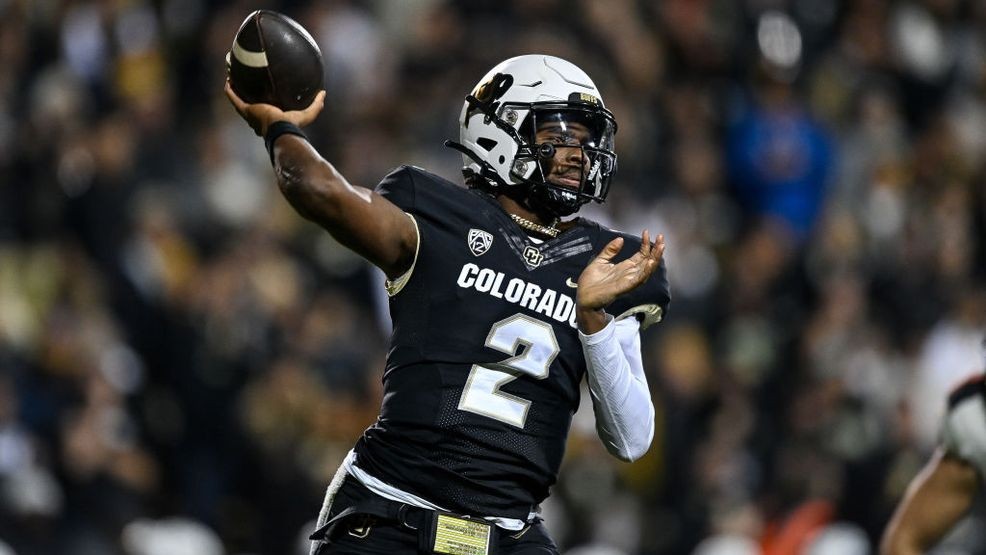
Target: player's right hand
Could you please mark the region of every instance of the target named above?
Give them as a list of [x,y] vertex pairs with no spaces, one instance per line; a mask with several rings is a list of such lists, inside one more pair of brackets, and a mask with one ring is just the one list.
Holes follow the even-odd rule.
[[307,126],[315,120],[324,106],[325,90],[320,91],[309,106],[302,110],[284,111],[274,105],[263,103],[249,104],[240,99],[233,90],[227,78],[225,85],[225,92],[228,99],[239,114],[250,126],[258,136],[265,136],[268,126],[277,121],[287,121],[299,127]]

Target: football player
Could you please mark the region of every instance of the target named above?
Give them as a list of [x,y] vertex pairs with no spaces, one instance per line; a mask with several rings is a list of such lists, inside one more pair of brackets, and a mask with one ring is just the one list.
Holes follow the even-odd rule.
[[384,375],[384,398],[379,419],[363,433],[330,486],[313,536],[313,553],[428,553],[497,554],[558,553],[538,517],[538,508],[556,479],[572,417],[580,401],[580,381],[587,376],[600,437],[612,455],[629,462],[645,454],[654,434],[654,411],[641,362],[639,330],[662,319],[670,298],[663,261],[664,237],[624,235],[574,215],[584,203],[604,201],[617,166],[613,143],[617,125],[589,76],[570,62],[543,54],[509,58],[491,70],[467,97],[460,115],[460,141],[445,143],[463,154],[466,188],[412,165],[391,172],[373,191],[351,184],[312,148],[299,128],[313,121],[323,106],[324,92],[305,110],[286,113],[268,104],[245,105],[226,84],[226,93],[238,112],[265,140],[282,193],[301,215],[313,221],[385,272],[394,327]]
[[914,555],[927,552],[967,513],[986,475],[986,377],[982,375],[976,375],[952,391],[948,399],[948,405],[942,429],[941,444],[923,470],[915,477],[887,527],[881,545],[882,555]]

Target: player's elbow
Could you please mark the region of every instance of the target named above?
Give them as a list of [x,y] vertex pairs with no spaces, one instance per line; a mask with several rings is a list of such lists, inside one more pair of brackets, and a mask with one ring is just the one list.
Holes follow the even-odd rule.
[[613,448],[609,449],[610,454],[621,461],[627,463],[632,463],[640,459],[649,451],[650,443],[638,446],[630,446],[621,449]]
[[653,438],[654,433],[653,420],[650,425],[646,430],[641,430],[639,435],[632,436],[618,443],[608,442],[604,442],[609,453],[616,458],[623,462],[630,463],[634,462],[646,455],[650,448]]

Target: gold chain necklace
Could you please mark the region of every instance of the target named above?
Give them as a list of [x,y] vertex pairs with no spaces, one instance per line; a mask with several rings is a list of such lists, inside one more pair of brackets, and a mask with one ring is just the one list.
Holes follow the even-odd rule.
[[550,225],[547,226],[533,222],[510,212],[510,217],[521,227],[527,230],[542,234],[552,238],[556,238],[561,231],[554,226],[559,222],[556,218]]

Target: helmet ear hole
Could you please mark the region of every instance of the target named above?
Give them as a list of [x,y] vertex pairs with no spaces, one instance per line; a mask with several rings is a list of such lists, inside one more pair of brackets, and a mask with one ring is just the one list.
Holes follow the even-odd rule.
[[505,162],[505,157],[506,156],[500,155],[498,160],[500,164],[501,164]]
[[494,140],[489,138],[479,138],[476,142],[479,146],[488,152],[490,152],[495,149],[498,143]]

